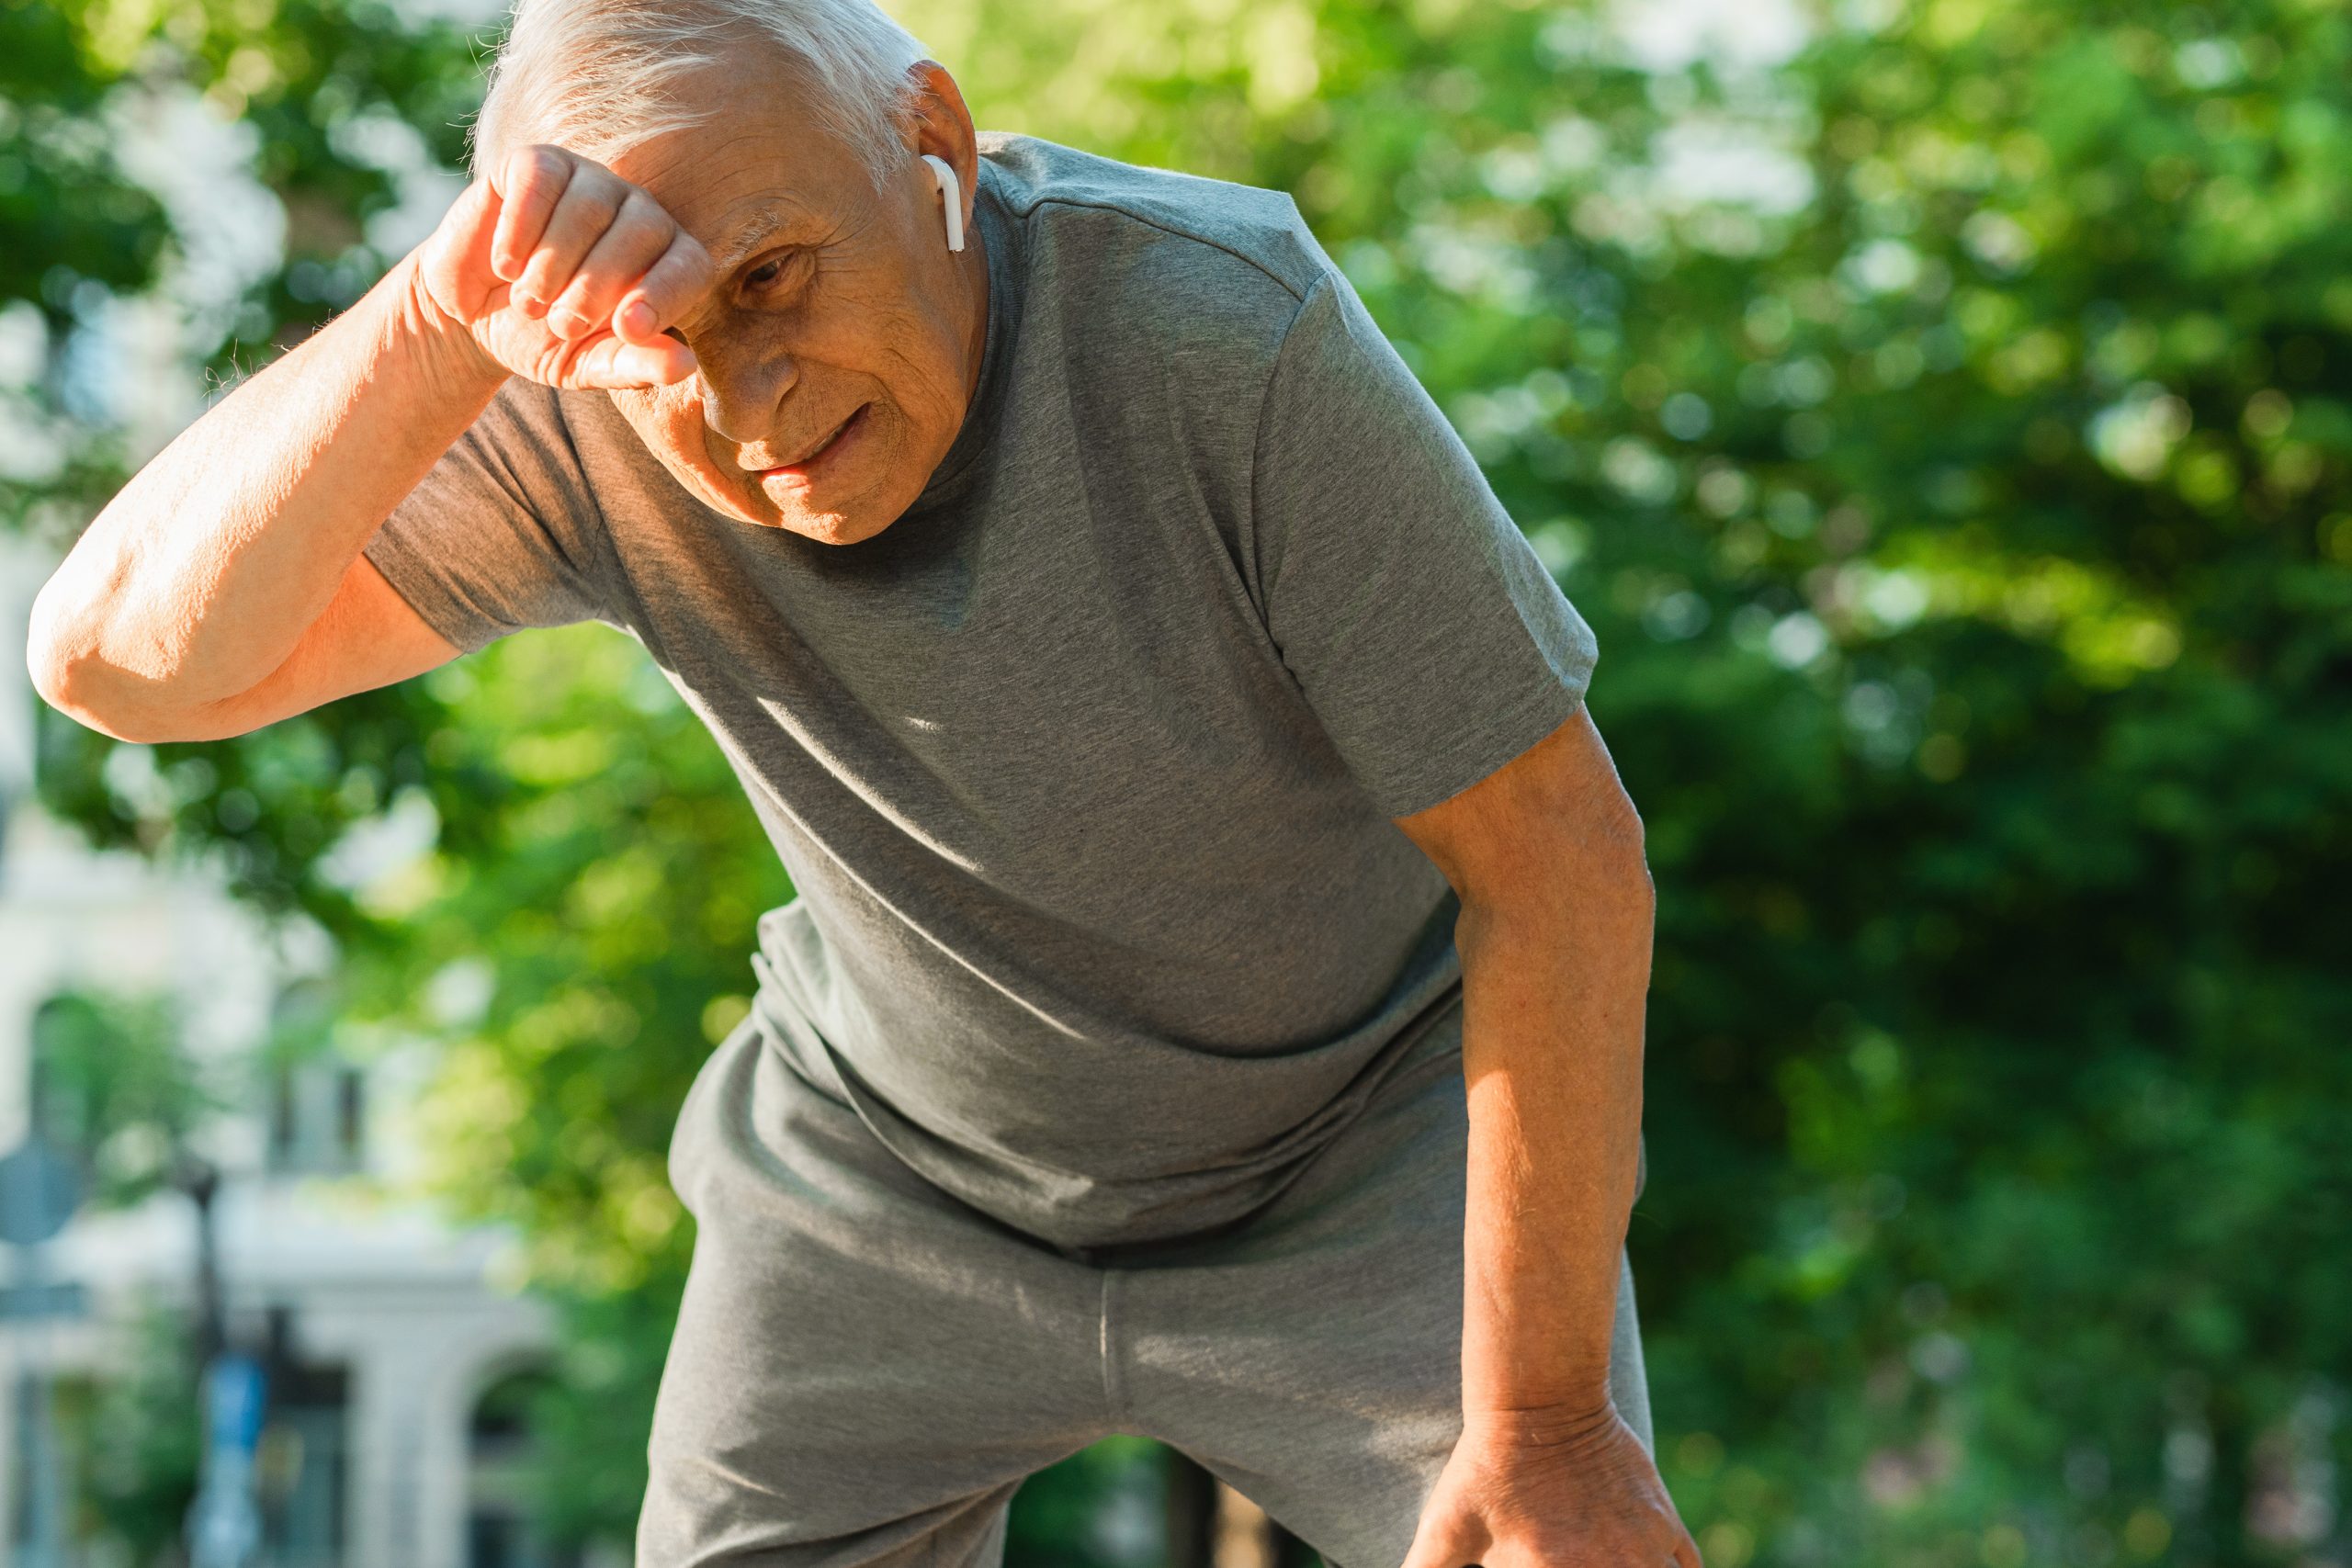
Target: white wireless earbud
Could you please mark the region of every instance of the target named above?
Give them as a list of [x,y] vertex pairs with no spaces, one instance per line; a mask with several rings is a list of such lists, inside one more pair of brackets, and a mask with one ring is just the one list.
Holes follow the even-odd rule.
[[922,154],[922,160],[930,165],[942,194],[948,248],[951,252],[960,253],[964,246],[960,183],[953,166],[936,154]]

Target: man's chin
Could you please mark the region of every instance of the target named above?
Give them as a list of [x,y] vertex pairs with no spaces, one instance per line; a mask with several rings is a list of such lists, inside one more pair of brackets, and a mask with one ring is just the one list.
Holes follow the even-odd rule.
[[707,478],[696,474],[694,488],[710,508],[736,521],[754,526],[793,533],[825,544],[850,544],[879,533],[896,515],[854,503],[835,509],[781,505],[754,487],[749,494],[716,486]]
[[857,494],[828,499],[831,504],[815,504],[815,497],[776,496],[752,476],[744,476],[741,489],[728,480],[734,478],[665,457],[664,461],[687,490],[715,512],[746,525],[797,534],[820,543],[848,546],[876,536],[902,514],[913,499],[899,500],[888,484],[863,486]]
[[903,513],[905,507],[874,503],[876,498],[864,498],[835,507],[780,505],[756,494],[753,498],[726,497],[716,508],[747,524],[800,536],[816,542],[831,545],[852,545],[880,534]]
[[795,512],[780,515],[763,525],[805,536],[816,542],[831,545],[852,545],[875,536],[890,525],[899,514],[860,510],[844,513]]
[[900,495],[899,487],[887,482],[864,486],[858,493],[820,503],[816,497],[757,492],[754,499],[762,503],[756,521],[824,544],[853,545],[878,535],[903,514],[913,498]]

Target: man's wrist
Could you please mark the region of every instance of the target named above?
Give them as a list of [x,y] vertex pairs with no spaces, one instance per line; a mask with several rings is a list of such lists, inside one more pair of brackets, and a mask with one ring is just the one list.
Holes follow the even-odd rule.
[[1512,1447],[1573,1447],[1613,1427],[1620,1416],[1605,1384],[1592,1394],[1542,1405],[1501,1407],[1464,1407],[1464,1436],[1466,1440]]
[[484,350],[469,327],[445,311],[424,284],[416,253],[411,252],[384,279],[394,318],[392,329],[418,361],[433,385],[446,389],[453,401],[484,403],[509,378],[512,373]]

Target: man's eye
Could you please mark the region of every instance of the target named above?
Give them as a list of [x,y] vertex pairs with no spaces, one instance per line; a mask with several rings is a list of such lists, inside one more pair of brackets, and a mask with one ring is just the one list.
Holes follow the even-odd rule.
[[789,268],[794,258],[786,256],[773,259],[761,265],[746,275],[746,283],[753,288],[764,288],[780,280]]

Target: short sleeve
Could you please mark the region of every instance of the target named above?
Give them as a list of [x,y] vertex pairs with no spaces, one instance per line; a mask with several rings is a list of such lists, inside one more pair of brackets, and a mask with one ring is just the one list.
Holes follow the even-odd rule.
[[596,586],[603,547],[600,521],[551,392],[520,380],[509,382],[387,518],[363,552],[424,621],[466,654],[520,629],[609,617]]
[[1442,802],[1493,773],[1567,720],[1582,701],[1598,652],[1592,632],[1544,569],[1450,424],[1388,343],[1342,275],[1327,269],[1300,303],[1271,373],[1260,418],[1252,478],[1252,538],[1268,633],[1351,772],[1385,815],[1400,818]]

